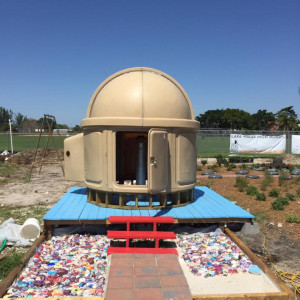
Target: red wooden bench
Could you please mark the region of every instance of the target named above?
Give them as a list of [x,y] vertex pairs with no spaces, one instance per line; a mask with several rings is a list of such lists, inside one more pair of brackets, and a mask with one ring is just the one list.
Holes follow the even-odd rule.
[[[107,235],[109,238],[126,239],[126,248],[122,247],[108,247],[108,255],[115,253],[138,253],[161,254],[174,254],[178,255],[177,250],[170,248],[159,248],[159,239],[176,239],[175,232],[157,231],[157,223],[174,223],[174,217],[146,217],[138,216],[140,217],[130,216],[112,216],[108,218],[110,223],[126,223],[126,231],[108,231]],[[129,239],[155,239],[155,248],[129,248]],[[153,223],[153,231],[130,231],[130,224],[134,223]]]

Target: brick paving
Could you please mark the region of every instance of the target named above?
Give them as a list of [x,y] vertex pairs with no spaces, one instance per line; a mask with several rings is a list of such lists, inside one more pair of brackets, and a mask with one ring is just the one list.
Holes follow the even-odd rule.
[[170,254],[111,254],[111,263],[108,278],[107,290],[106,291],[105,300],[172,300],[177,300],[181,299],[188,300],[193,298],[179,263],[176,255]]

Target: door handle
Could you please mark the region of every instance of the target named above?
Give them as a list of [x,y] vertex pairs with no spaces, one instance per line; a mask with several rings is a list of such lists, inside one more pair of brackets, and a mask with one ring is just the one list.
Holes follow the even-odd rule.
[[150,157],[150,165],[152,165],[156,167],[157,167],[157,161],[155,157]]

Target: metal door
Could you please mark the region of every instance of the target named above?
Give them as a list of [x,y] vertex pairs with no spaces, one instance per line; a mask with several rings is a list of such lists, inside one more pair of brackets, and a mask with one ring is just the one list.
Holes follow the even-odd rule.
[[161,192],[166,189],[168,180],[167,175],[168,177],[168,135],[166,130],[162,129],[150,129],[148,137],[148,188],[150,193],[152,194]]

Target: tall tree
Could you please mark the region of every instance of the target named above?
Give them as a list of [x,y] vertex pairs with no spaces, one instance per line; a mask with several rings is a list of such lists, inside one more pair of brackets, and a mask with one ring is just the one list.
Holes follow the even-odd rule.
[[293,106],[288,106],[290,107],[286,107],[278,111],[275,116],[276,116],[276,120],[279,126],[279,129],[286,131],[289,130],[293,130],[297,128],[297,125],[299,122],[297,118],[297,115],[294,109],[293,110]]
[[5,109],[4,107],[0,107],[0,131],[5,131],[9,129],[9,119],[11,119],[12,121],[13,114],[12,110]]
[[251,125],[251,114],[243,110],[237,109],[233,109],[227,108],[224,113],[223,118],[224,125],[228,128],[235,129],[249,129]]
[[275,123],[275,117],[274,113],[268,111],[264,109],[265,110],[258,110],[257,113],[253,114],[252,113],[251,119],[252,117],[252,124],[251,129],[256,130],[267,130],[272,128]]
[[22,123],[28,118],[20,113],[16,113],[18,114],[15,114],[13,122],[15,127],[19,127],[23,124]]
[[35,119],[29,118],[28,119],[26,118],[27,119],[23,121],[22,126],[23,132],[34,132],[37,127],[37,121]]
[[196,120],[200,122],[201,129],[202,128],[224,128],[223,120],[224,110],[222,109],[217,109],[215,110],[209,110],[207,111],[203,114],[198,114],[200,115],[196,117]]

